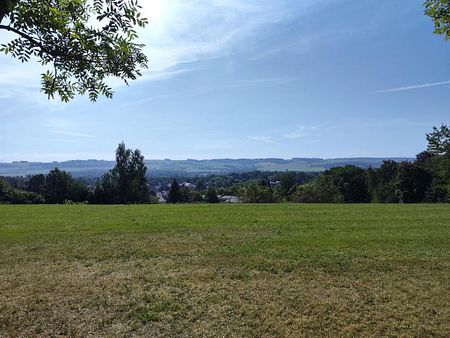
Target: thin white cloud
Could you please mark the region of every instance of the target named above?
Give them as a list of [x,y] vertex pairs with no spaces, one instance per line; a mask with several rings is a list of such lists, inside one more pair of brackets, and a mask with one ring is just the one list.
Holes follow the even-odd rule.
[[20,153],[0,154],[0,162],[9,163],[9,162],[26,160],[32,162],[42,162],[65,161],[77,160],[96,159],[113,160],[114,156],[110,154],[106,153],[79,152],[63,153],[51,153],[33,152],[31,153]]
[[51,133],[59,135],[69,136],[73,137],[86,138],[94,138],[94,136],[89,134],[80,133],[76,132],[66,131],[57,130],[55,131],[51,131]]
[[254,141],[260,142],[268,144],[274,144],[275,142],[273,138],[274,137],[268,136],[248,136],[248,139]]
[[[296,2],[285,0],[274,2],[270,0],[262,0],[256,3],[252,0],[141,0],[142,14],[151,21],[145,29],[139,29],[139,43],[146,44],[145,51],[150,60],[148,70],[144,70],[142,80],[153,81],[168,79],[179,75],[187,71],[188,64],[202,60],[222,57],[239,52],[252,46],[257,35],[264,29],[268,29],[273,25],[286,22],[295,18],[298,14],[305,15],[312,9],[327,3],[332,0],[311,0]],[[40,75],[44,70],[40,64],[33,61],[23,64],[13,59],[9,56],[0,56],[0,83],[10,86],[13,81],[29,91],[37,92],[40,87]],[[16,36],[6,32],[0,32],[0,41],[7,41]],[[109,83],[114,89],[123,86],[122,82],[112,79]],[[15,91],[11,93],[0,93],[1,96],[16,97],[23,96]],[[267,79],[266,85],[276,85],[276,81],[272,79]],[[279,84],[284,83],[285,79],[279,79]],[[185,69],[181,70],[177,69],[181,64]],[[235,85],[250,85],[245,83]]]
[[[285,0],[274,2],[270,0],[262,0],[256,3],[252,0],[141,0],[143,16],[149,18],[150,22],[146,28],[139,31],[139,43],[146,44],[145,51],[149,58],[149,69],[143,71],[142,81],[156,81],[169,79],[188,72],[194,62],[223,57],[250,49],[254,46],[257,36],[264,30],[270,29],[274,25],[287,22],[301,16],[308,15],[311,11],[336,0],[308,0],[296,2]],[[49,105],[46,97],[40,91],[40,74],[46,70],[38,63],[34,61],[22,64],[9,56],[0,56],[0,84],[5,84],[9,90],[0,90],[0,99],[25,98],[40,105]],[[259,80],[241,81],[229,85],[238,87],[253,86],[271,86],[282,85],[294,80],[283,78],[264,79]],[[125,84],[117,79],[109,79],[108,84],[114,89],[118,89]],[[16,36],[0,31],[0,41],[7,41]],[[59,100],[49,100],[59,105]],[[305,42],[309,38],[305,36]]]
[[[186,73],[192,71],[189,69],[179,69],[175,70],[163,70],[156,72],[143,72],[141,77],[137,78],[136,82],[141,81],[156,81],[167,80],[178,75]],[[109,86],[114,90],[117,90],[122,87],[126,87],[126,83],[122,80],[118,78],[112,78],[112,77],[107,80]]]
[[146,51],[150,58],[150,67],[148,72],[155,73],[183,64],[191,63],[206,59],[226,56],[232,53],[240,51],[252,45],[253,37],[262,29],[269,27],[274,24],[285,22],[294,17],[294,8],[304,10],[309,8],[317,2],[308,1],[298,4],[285,0],[275,2],[268,0],[260,0],[257,5],[253,0],[148,0],[140,2],[143,6],[143,15],[150,18],[150,25],[140,32],[140,40],[147,45]]
[[450,84],[450,79],[449,81],[445,81],[439,82],[420,84],[416,85],[399,87],[375,91],[375,93],[379,94],[386,93],[397,92],[413,90],[427,88],[441,86]]
[[309,136],[310,136],[311,132],[318,129],[317,127],[311,126],[303,126],[299,125],[294,131],[284,134],[284,138],[290,139],[294,139],[303,138]]
[[272,46],[262,51],[258,51],[258,53],[250,57],[249,56],[249,60],[255,61],[262,60],[278,56],[283,56],[287,53],[291,54],[298,54],[310,52],[313,50],[316,45],[324,41],[328,36],[324,33],[312,33],[308,32],[310,33],[301,36],[297,36],[293,39],[287,42],[281,43],[280,45]]
[[296,80],[296,78],[290,77],[276,77],[272,78],[260,78],[245,80],[238,80],[234,81],[229,84],[230,87],[235,87],[239,88],[248,87],[253,87],[258,86],[269,87],[278,86],[290,83]]

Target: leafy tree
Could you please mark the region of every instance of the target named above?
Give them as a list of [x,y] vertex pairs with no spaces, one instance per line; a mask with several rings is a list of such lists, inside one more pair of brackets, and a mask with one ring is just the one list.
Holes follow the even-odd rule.
[[425,0],[425,14],[431,17],[434,23],[435,27],[435,33],[443,35],[446,40],[450,39],[450,0]]
[[[113,92],[104,80],[110,76],[120,78],[126,83],[141,76],[140,68],[146,68],[148,60],[142,51],[144,45],[134,42],[137,38],[136,26],[144,27],[147,23],[146,19],[141,17],[137,0],[48,0],[44,1],[34,0],[0,0],[0,29],[14,33],[17,37],[11,41],[2,45],[0,51],[9,54],[23,62],[28,62],[33,56],[45,67],[50,66],[42,76],[42,89],[49,98],[57,94],[65,103],[78,94],[88,94],[91,101],[96,101],[100,94],[111,99]],[[97,22],[93,23],[94,18]]]
[[183,203],[191,203],[192,201],[192,195],[190,190],[185,187],[180,187],[179,191],[180,195],[180,202]]
[[104,174],[96,184],[95,189],[95,202],[100,203],[119,203],[123,204],[130,203],[143,203],[149,201],[149,194],[147,181],[146,177],[147,169],[144,158],[139,149],[134,150],[128,149],[122,141],[116,150],[116,165],[112,170]]
[[[440,156],[445,154],[449,148],[450,144],[450,128],[446,125],[442,124],[440,128],[433,127],[433,132],[426,135],[428,143],[428,150],[431,154]],[[450,7],[450,2],[449,5]]]
[[434,170],[434,160],[436,159],[436,155],[433,152],[429,151],[424,151],[416,155],[416,159],[415,163],[420,167],[431,172]]
[[[294,187],[296,183],[296,174],[293,172],[285,172],[280,175],[280,190],[281,195],[285,196],[288,195],[288,194],[292,187]],[[270,183],[269,186],[270,188]]]
[[426,192],[426,201],[433,202],[442,202],[447,200],[450,196],[450,128],[446,125],[442,124],[439,128],[433,126],[433,131],[426,135],[428,143],[428,148],[426,152],[423,152],[417,155],[416,164],[421,168],[427,171],[431,177],[431,183]]
[[180,203],[182,202],[182,198],[180,190],[180,187],[176,179],[174,178],[171,184],[167,200],[167,203],[174,203],[172,204]]
[[72,182],[72,178],[68,172],[62,171],[57,168],[55,168],[48,173],[46,177],[45,194],[45,198],[47,203],[55,204],[56,203],[62,203],[66,200],[70,200],[70,186]]
[[31,192],[25,191],[11,187],[3,178],[0,178],[0,203],[21,204],[36,204],[43,203],[43,199],[41,195]]
[[259,185],[253,182],[246,184],[240,189],[239,193],[239,199],[244,203],[270,203],[274,202],[273,191],[268,187]]
[[92,198],[90,190],[87,187],[82,181],[78,179],[74,179],[71,185],[70,196],[69,200],[75,202],[87,202]]
[[27,190],[33,192],[40,194],[42,194],[44,192],[44,188],[46,181],[45,175],[41,174],[40,174],[30,177],[30,178],[27,185]]
[[146,176],[147,168],[144,161],[144,158],[139,149],[133,151],[130,149],[126,149],[125,144],[122,142],[118,147],[116,151],[116,165],[112,172],[113,176],[117,178],[120,199],[121,203],[135,203],[146,202],[148,199],[148,189]]
[[196,178],[195,184],[198,190],[201,190],[199,191],[206,189],[206,185],[205,180],[204,178],[198,178],[197,180]]
[[190,194],[191,195],[190,198],[191,202],[198,203],[203,202],[203,197],[201,193],[197,191],[191,191]]
[[99,204],[120,204],[120,197],[118,191],[116,178],[113,175],[111,171],[109,171],[102,176],[96,183],[94,189],[94,196],[92,202]]
[[373,202],[384,203],[398,203],[399,199],[396,193],[394,184],[397,177],[398,169],[398,163],[394,161],[390,160],[388,161],[384,161],[380,167],[376,169],[369,168],[367,171],[367,178],[368,190]]
[[343,197],[334,183],[331,176],[321,174],[323,175],[318,176],[314,181],[303,185],[298,185],[292,195],[292,202],[301,203],[339,203],[343,201]]
[[350,203],[359,203],[368,202],[370,198],[368,193],[367,178],[365,170],[355,166],[347,165],[348,166],[333,168],[327,171],[323,174],[330,177],[333,184],[337,189],[339,193],[343,198],[343,202]]
[[399,163],[397,176],[395,182],[396,195],[398,196],[400,202],[405,203],[417,203],[423,201],[425,197],[425,193],[427,189],[431,182],[431,176],[423,169],[418,166],[414,163],[406,162]]
[[83,202],[88,200],[89,196],[88,190],[84,184],[74,179],[71,174],[65,171],[55,168],[48,173],[45,180],[44,193],[45,199],[47,203],[54,204],[58,204],[66,202],[64,201]]
[[207,203],[219,203],[219,199],[217,193],[215,189],[211,187],[209,187],[206,192],[206,194],[205,199]]
[[447,148],[446,153],[442,156],[440,165],[441,167],[441,172],[444,179],[446,183],[447,193],[447,199],[450,199],[450,144]]

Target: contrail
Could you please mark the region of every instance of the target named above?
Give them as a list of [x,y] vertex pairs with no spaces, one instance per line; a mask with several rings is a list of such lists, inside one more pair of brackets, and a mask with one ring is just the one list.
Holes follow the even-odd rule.
[[375,93],[384,93],[395,92],[411,90],[426,88],[445,85],[448,84],[450,84],[450,81],[444,81],[442,82],[429,83],[423,84],[410,86],[400,87],[388,89],[383,90],[375,91]]

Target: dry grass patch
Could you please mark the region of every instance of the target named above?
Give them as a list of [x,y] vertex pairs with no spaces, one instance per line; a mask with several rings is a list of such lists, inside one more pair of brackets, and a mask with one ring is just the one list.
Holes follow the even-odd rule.
[[[427,208],[422,206],[406,206],[393,211],[387,206],[352,206],[351,210],[334,206],[277,206],[231,209],[226,206],[207,208],[189,206],[150,208],[144,206],[125,209],[109,209],[103,223],[96,220],[106,209],[93,207],[81,211],[69,207],[59,220],[47,209],[20,208],[17,216],[7,207],[0,207],[6,217],[0,221],[0,262],[0,336],[9,337],[87,336],[186,337],[259,337],[364,336],[447,337],[450,332],[450,259],[449,212],[446,205],[433,210],[433,216],[426,214]],[[231,214],[228,225],[216,220],[215,214]],[[137,226],[126,217],[139,214],[141,225]],[[406,216],[410,223],[410,233],[404,233]],[[187,215],[181,222],[176,216],[178,211]],[[246,224],[253,216],[260,224]],[[203,215],[210,223],[203,220],[200,227],[197,222]],[[323,215],[318,219],[314,218],[317,209]],[[402,216],[392,220],[393,213]],[[58,221],[65,226],[60,231]],[[43,213],[34,217],[36,210]],[[46,226],[45,217],[51,218]],[[109,221],[119,224],[115,228]]]

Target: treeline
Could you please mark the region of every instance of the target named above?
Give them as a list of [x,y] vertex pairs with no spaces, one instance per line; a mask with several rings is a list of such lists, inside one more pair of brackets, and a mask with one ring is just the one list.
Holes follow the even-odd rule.
[[386,161],[378,168],[368,168],[367,170],[353,166],[336,167],[326,171],[307,184],[294,185],[290,188],[286,185],[280,189],[270,187],[265,184],[259,184],[255,182],[243,185],[239,190],[239,196],[242,202],[263,203],[286,201],[300,203],[366,203],[370,202],[389,203],[450,202],[450,127],[443,125],[439,128],[434,127],[433,132],[427,135],[428,149],[417,155],[415,162],[404,162]]
[[116,164],[114,168],[106,173],[91,186],[82,179],[74,179],[70,173],[55,168],[46,175],[41,174],[32,176],[28,179],[12,179],[14,187],[8,183],[6,178],[0,179],[0,203],[28,204],[39,203],[57,204],[68,203],[117,204],[136,203],[148,203],[151,199],[147,183],[146,174],[147,169],[144,163],[144,158],[139,150],[127,149],[122,141],[116,151]]
[[385,161],[379,168],[364,169],[354,166],[335,167],[320,174],[292,172],[254,172],[196,177],[162,178],[151,178],[149,184],[144,158],[139,150],[127,149],[122,142],[116,150],[116,166],[95,182],[73,178],[69,173],[55,168],[46,175],[37,175],[27,178],[0,178],[0,203],[83,203],[104,204],[157,203],[162,199],[168,203],[217,203],[221,201],[219,196],[245,203],[275,203],[282,202],[305,203],[395,203],[450,202],[450,127],[443,125],[427,135],[428,149],[417,155],[416,160],[412,162]]

